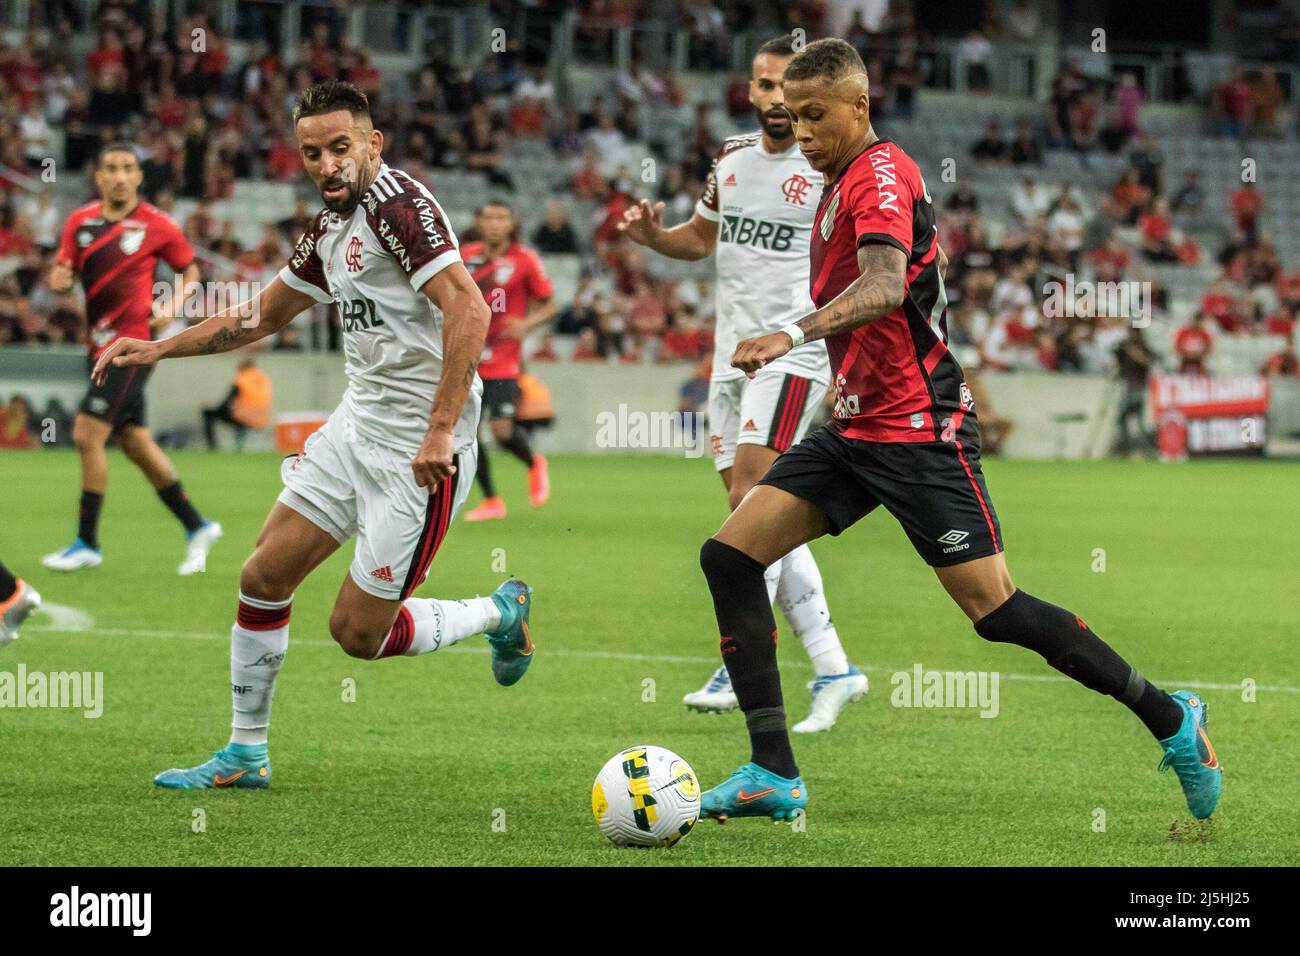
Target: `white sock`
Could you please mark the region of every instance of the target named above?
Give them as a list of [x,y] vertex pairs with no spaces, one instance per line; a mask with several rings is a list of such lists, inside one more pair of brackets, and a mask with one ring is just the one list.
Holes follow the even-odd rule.
[[777,603],[796,636],[800,639],[813,664],[817,676],[842,674],[848,671],[849,665],[828,608],[823,589],[822,576],[808,545],[802,545],[785,556],[779,564],[780,569],[777,593]]
[[292,598],[279,602],[251,598],[240,592],[237,623],[232,627],[231,640],[232,727],[231,742],[241,744],[267,744],[269,721],[275,681],[287,650],[289,635],[289,620]]
[[394,656],[415,656],[435,651],[469,637],[500,626],[500,612],[492,598],[479,597],[465,600],[449,600],[414,598],[406,600],[392,629],[375,658]]
[[769,566],[764,573],[764,577],[769,601],[769,605],[776,601],[783,562],[778,561]]

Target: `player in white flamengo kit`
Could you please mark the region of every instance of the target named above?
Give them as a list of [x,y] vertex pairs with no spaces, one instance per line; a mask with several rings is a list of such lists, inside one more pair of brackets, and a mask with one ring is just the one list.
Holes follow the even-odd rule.
[[[785,67],[794,50],[789,35],[762,44],[754,59],[749,95],[762,129],[727,139],[720,149],[691,221],[669,230],[662,227],[663,202],[653,206],[645,199],[628,210],[620,227],[631,239],[672,258],[696,260],[716,251],[716,342],[709,396],[709,418],[715,464],[723,480],[733,510],[779,455],[804,437],[831,382],[826,346],[818,340],[798,348],[760,370],[752,381],[729,363],[738,341],[779,329],[812,311],[808,279],[810,231],[821,193],[822,175],[813,170],[796,145],[780,89]],[[819,570],[809,549],[803,545],[767,570],[768,590],[810,656],[816,673],[811,714],[791,729],[809,733],[831,728],[844,707],[867,692],[867,678],[848,662],[828,610]],[[725,666],[718,669],[703,688],[683,698],[690,709],[720,713],[738,706]]]
[[490,596],[457,601],[413,597],[474,479],[481,386],[476,370],[491,313],[461,260],[457,241],[438,202],[417,180],[382,163],[383,136],[371,124],[366,96],[350,84],[327,80],[304,91],[293,115],[301,156],[326,205],[299,241],[286,268],[257,296],[253,323],[237,310],[219,314],[165,341],[120,340],[101,356],[93,374],[99,378],[111,366],[150,365],[159,360],[230,350],[272,334],[316,302],[337,304],[342,328],[348,388],[329,420],[282,469],[285,485],[241,574],[238,616],[231,635],[232,732],[229,744],[203,765],[159,774],[154,782],[168,788],[266,787],[270,780],[267,736],[274,681],[286,653],[292,593],[310,572],[355,534],[357,549],[329,618],[332,636],[349,655],[365,659],[425,654],[482,632],[491,644],[493,676],[504,686],[520,680],[532,659],[529,587],[512,579]]

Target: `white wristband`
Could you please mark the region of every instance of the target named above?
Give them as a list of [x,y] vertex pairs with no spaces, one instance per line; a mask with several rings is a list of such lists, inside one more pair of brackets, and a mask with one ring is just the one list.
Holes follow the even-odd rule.
[[782,328],[780,331],[788,335],[792,341],[792,348],[796,348],[803,344],[805,340],[804,333],[797,324],[791,324]]

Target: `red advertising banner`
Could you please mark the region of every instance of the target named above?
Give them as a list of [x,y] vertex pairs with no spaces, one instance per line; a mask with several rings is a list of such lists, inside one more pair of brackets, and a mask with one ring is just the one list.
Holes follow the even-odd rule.
[[1196,455],[1262,450],[1265,443],[1265,429],[1269,398],[1268,379],[1256,376],[1219,377],[1168,375],[1155,375],[1150,382],[1152,411],[1157,426],[1157,441],[1161,457],[1167,460],[1182,460],[1190,454]]

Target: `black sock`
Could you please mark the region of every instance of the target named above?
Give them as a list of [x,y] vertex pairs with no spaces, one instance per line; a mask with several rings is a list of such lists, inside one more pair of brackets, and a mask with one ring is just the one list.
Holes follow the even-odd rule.
[[517,425],[512,425],[512,430],[508,439],[501,442],[501,446],[510,452],[528,467],[532,467],[534,457],[531,448],[527,433]]
[[17,583],[15,578],[2,562],[0,562],[0,602],[7,601],[14,593],[17,587]]
[[485,497],[490,499],[497,496],[492,478],[487,446],[480,437],[478,444],[478,456],[476,477]]
[[91,548],[98,548],[97,530],[100,510],[103,502],[103,494],[82,490],[79,508],[78,538]]
[[721,639],[722,656],[741,708],[745,715],[752,748],[751,761],[783,777],[792,778],[798,775],[787,731],[776,653],[776,626],[764,578],[765,567],[739,550],[711,538],[701,547],[700,562],[712,593]]
[[158,490],[157,494],[166,506],[184,526],[187,532],[192,533],[202,527],[204,520],[190,502],[179,481]]
[[979,636],[991,641],[1015,644],[1037,652],[1054,668],[1089,688],[1114,697],[1131,709],[1158,740],[1171,736],[1182,725],[1183,711],[1168,694],[1152,685],[1092,631],[1080,617],[1018,590],[1007,601],[974,625]]

